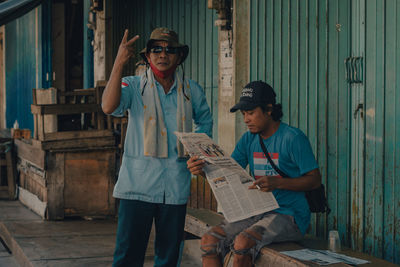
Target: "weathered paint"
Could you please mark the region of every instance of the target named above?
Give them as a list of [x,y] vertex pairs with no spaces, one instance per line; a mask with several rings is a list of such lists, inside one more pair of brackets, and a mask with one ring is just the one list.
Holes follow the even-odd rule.
[[[208,102],[212,111],[214,122],[213,138],[217,141],[217,134],[218,72],[218,31],[214,24],[216,17],[216,11],[207,9],[207,1],[187,0],[174,0],[126,1],[112,1],[112,33],[113,51],[114,59],[125,29],[129,29],[129,39],[137,34],[141,37],[136,43],[136,48],[137,54],[143,48],[150,35],[152,30],[157,27],[168,27],[174,30],[178,33],[181,43],[188,44],[190,48],[189,55],[184,64],[185,77],[195,80],[204,88]],[[136,60],[132,60],[125,70],[124,75],[133,75],[135,70],[135,65]],[[137,55],[137,61],[141,57]]]
[[[353,115],[351,118],[351,237],[351,247],[359,250],[363,250],[364,228],[364,223],[363,219],[365,212],[365,207],[364,203],[365,193],[364,188],[366,182],[364,178],[365,168],[364,152],[365,142],[364,136],[365,128],[363,119],[360,112],[356,111],[359,104],[364,105],[364,99],[365,85],[362,83],[351,84],[351,111]],[[352,33],[351,56],[364,56],[365,20],[365,0],[353,0],[352,5],[351,22],[352,26],[351,33]],[[369,78],[367,74],[366,79]]]
[[365,125],[365,167],[364,188],[358,189],[364,191],[364,217],[362,218],[364,235],[363,245],[365,251],[393,262],[400,263],[400,212],[400,185],[399,181],[400,173],[400,110],[399,106],[400,100],[400,66],[400,2],[391,0],[387,1],[365,0],[365,40],[361,39],[365,46],[365,107],[364,121]]
[[349,98],[349,90],[344,78],[343,61],[349,55],[350,25],[349,19],[350,5],[345,1],[277,1],[251,1],[250,60],[250,80],[262,79],[271,84],[277,92],[278,102],[283,104],[284,121],[303,130],[309,138],[314,151],[317,156],[332,212],[327,218],[323,215],[313,216],[311,232],[325,237],[327,230],[338,229],[343,240],[348,240],[350,215],[349,205],[350,198],[348,190],[349,180]]
[[16,120],[18,120],[20,128],[29,128],[33,131],[33,118],[30,109],[30,105],[32,102],[32,88],[37,87],[37,74],[36,55],[38,42],[37,41],[37,15],[36,8],[23,16],[5,25],[5,52],[5,71],[6,93],[6,127],[11,128]]
[[[400,224],[400,185],[396,178],[400,177],[400,123],[395,119],[400,117],[400,51],[400,5],[399,1],[359,0],[348,1],[330,0],[272,0],[262,1],[250,0],[250,80],[262,79],[273,85],[284,108],[284,121],[301,129],[307,134],[318,159],[332,212],[328,215],[313,215],[310,232],[326,238],[327,230],[338,229],[344,244],[396,263],[400,263],[400,235],[398,231]],[[364,64],[364,83],[351,85],[346,82],[344,59],[362,55]],[[363,108],[356,112],[358,104],[364,104]]]

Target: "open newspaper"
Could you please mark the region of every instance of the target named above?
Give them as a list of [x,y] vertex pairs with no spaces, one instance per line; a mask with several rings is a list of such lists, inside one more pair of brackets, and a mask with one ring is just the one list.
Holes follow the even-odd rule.
[[204,133],[188,133],[174,132],[177,136],[190,156],[198,156],[206,161],[206,165],[203,169],[206,175],[207,180],[225,217],[228,222],[233,222],[244,219],[279,208],[279,206],[274,196],[271,192],[264,192],[247,188],[255,181],[235,160],[228,155]]

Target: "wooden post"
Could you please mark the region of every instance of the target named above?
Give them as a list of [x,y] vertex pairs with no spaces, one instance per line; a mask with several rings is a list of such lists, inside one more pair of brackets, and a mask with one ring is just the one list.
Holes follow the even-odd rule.
[[48,170],[47,183],[48,181],[47,189],[47,193],[48,207],[46,215],[46,219],[51,220],[60,220],[64,219],[64,177],[65,179],[64,170],[65,161],[64,159],[65,153],[54,153],[48,152]]
[[[33,137],[34,139],[38,139],[38,114],[33,114],[34,118],[34,132]],[[35,104],[36,106],[37,102],[36,93],[36,89],[32,89],[32,104]]]
[[8,186],[9,198],[10,200],[14,200],[15,198],[16,184],[16,166],[15,159],[14,154],[15,156],[14,149],[12,148],[7,152],[6,153],[7,170]]

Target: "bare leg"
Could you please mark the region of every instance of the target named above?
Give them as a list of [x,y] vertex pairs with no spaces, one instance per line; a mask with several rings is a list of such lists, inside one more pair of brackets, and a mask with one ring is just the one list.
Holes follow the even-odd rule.
[[[202,257],[202,259],[203,267],[218,267],[222,266],[222,264],[219,256],[216,251],[217,245],[220,240],[218,238],[206,233],[207,234],[204,234],[201,240],[201,247],[204,253]],[[222,236],[226,235],[224,231],[218,226],[214,226],[211,231],[218,234]]]
[[[252,239],[242,232],[240,234],[236,236],[234,243],[234,248],[236,251],[236,253],[234,253],[234,259],[233,266],[236,267],[251,267],[252,265],[252,256],[248,253],[246,253],[247,250],[255,246],[256,245],[256,241]],[[258,240],[262,240],[260,234],[250,230],[246,230],[243,232],[245,232],[249,235]],[[242,251],[245,253],[237,253],[237,251]]]

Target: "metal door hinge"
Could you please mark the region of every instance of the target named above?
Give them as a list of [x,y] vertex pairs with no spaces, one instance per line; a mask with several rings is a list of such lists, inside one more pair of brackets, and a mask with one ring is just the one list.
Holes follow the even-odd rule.
[[344,60],[345,68],[345,75],[347,82],[352,83],[363,83],[363,57],[359,56],[357,57],[349,57]]

